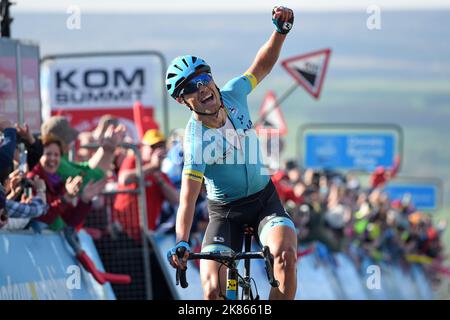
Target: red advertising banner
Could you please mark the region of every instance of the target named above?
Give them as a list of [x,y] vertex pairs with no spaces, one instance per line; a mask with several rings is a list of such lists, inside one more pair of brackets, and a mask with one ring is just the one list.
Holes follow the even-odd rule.
[[23,99],[24,121],[32,132],[39,132],[42,120],[41,119],[40,83],[39,74],[39,50],[37,46],[26,46],[22,45],[21,50],[21,62]]
[[7,39],[0,39],[0,114],[4,116],[14,123],[18,121],[18,105],[17,101],[18,99],[17,86],[16,63],[16,44],[14,41]]
[[[24,122],[27,123],[32,132],[39,132],[41,123],[41,109],[39,79],[39,47],[35,45],[21,43],[20,41],[8,39],[0,39],[0,114],[7,117],[12,123],[20,123],[19,114],[19,107],[23,109]],[[17,59],[20,60],[21,75],[18,75]],[[18,83],[19,78],[22,82],[22,91],[18,92],[19,88]],[[23,104],[19,106],[20,96]]]

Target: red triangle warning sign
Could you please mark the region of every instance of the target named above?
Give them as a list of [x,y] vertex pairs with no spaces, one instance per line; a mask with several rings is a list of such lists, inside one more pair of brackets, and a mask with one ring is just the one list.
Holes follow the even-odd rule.
[[271,90],[266,95],[261,105],[259,112],[259,116],[261,119],[259,123],[255,128],[257,132],[263,129],[267,130],[270,132],[277,133],[282,136],[287,134],[287,126],[284,118],[278,105],[276,107],[277,101],[275,95]]
[[317,99],[319,98],[327,68],[331,51],[331,49],[325,49],[294,57],[282,61],[282,65],[287,71],[301,86],[305,88],[307,92]]

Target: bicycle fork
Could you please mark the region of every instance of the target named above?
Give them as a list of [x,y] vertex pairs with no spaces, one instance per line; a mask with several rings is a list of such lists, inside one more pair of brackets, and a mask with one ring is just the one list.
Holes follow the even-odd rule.
[[[253,298],[251,290],[250,267],[250,261],[251,260],[248,259],[244,260],[244,268],[245,276],[244,274],[243,295],[243,300],[249,300],[253,299]],[[251,244],[252,234],[246,231],[245,236],[245,240],[244,244],[245,248],[245,252],[250,252],[251,250]]]

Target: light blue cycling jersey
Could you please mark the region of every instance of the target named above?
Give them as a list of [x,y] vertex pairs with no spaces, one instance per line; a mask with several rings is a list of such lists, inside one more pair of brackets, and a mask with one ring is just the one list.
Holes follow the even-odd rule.
[[201,182],[204,177],[206,186],[208,199],[218,201],[229,202],[246,197],[262,190],[269,183],[270,176],[261,156],[260,147],[249,113],[247,102],[247,96],[256,85],[256,79],[250,72],[229,81],[220,91],[228,117],[238,134],[241,148],[237,148],[234,144],[228,142],[219,130],[209,128],[196,119],[192,115],[186,127],[184,141],[185,154],[183,172],[188,178]]

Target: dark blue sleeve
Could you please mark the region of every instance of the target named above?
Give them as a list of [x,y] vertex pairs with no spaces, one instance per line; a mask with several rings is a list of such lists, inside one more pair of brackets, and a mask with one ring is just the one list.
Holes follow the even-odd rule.
[[3,167],[11,166],[14,157],[14,153],[16,146],[16,129],[14,128],[7,128],[3,131],[4,139],[0,147],[0,168],[5,168]]

